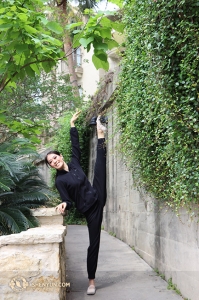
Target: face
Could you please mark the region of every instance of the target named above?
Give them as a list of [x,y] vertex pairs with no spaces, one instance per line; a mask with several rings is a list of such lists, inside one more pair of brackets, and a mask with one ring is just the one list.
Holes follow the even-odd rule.
[[64,162],[63,157],[61,154],[60,156],[56,154],[49,154],[47,157],[48,162],[51,167],[56,169],[59,170],[63,169],[64,167]]

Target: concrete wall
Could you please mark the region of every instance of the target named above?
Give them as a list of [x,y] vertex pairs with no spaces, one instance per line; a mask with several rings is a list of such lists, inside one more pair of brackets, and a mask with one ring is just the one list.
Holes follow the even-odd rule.
[[[133,182],[131,173],[125,166],[122,156],[118,150],[119,140],[119,133],[115,125],[117,116],[113,106],[109,111],[109,120],[107,138],[107,194],[108,192],[107,203],[104,212],[103,226],[106,231],[116,234],[116,237],[122,240],[134,248],[137,253],[151,266],[155,269],[158,269],[160,273],[164,274],[167,280],[171,278],[173,282],[181,292],[184,297],[193,300],[199,300],[199,225],[196,220],[190,220],[186,212],[182,210],[180,218],[176,217],[172,211],[159,207],[159,202],[151,198],[143,192],[140,192],[133,187]],[[94,132],[91,139],[91,147],[90,168],[89,177],[92,178],[93,170],[93,166],[95,159],[95,152],[96,140]]]

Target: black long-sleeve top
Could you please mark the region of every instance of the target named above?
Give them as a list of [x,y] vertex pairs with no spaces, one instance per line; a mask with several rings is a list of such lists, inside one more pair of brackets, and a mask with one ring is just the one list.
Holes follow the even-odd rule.
[[68,164],[69,172],[62,170],[57,170],[57,174],[55,182],[56,187],[60,194],[62,201],[67,203],[67,211],[73,206],[71,201],[75,201],[75,206],[79,212],[84,213],[94,204],[97,199],[97,193],[95,189],[91,185],[82,169],[80,165],[80,158],[81,154],[79,144],[79,139],[78,132],[76,127],[71,127],[70,132],[71,139],[72,145],[72,156],[71,160]]

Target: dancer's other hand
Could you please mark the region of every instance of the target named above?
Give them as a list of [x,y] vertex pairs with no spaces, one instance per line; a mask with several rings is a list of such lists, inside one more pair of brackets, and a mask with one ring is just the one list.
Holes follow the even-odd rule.
[[70,121],[71,127],[75,127],[75,123],[74,125],[75,122],[78,118],[81,112],[82,111],[78,111],[74,114],[73,115]]
[[63,214],[65,211],[67,204],[66,202],[63,202],[61,203],[54,208],[60,213]]

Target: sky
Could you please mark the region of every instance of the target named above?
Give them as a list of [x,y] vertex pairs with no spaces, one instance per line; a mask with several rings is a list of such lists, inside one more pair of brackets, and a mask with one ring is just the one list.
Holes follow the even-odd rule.
[[[114,4],[109,2],[108,4],[106,0],[102,0],[104,1],[100,1],[98,5],[98,10],[103,10],[101,11],[106,10],[113,11],[118,8],[118,6]],[[70,0],[70,2],[73,3],[71,4],[75,6],[79,5],[77,3],[77,1]]]

